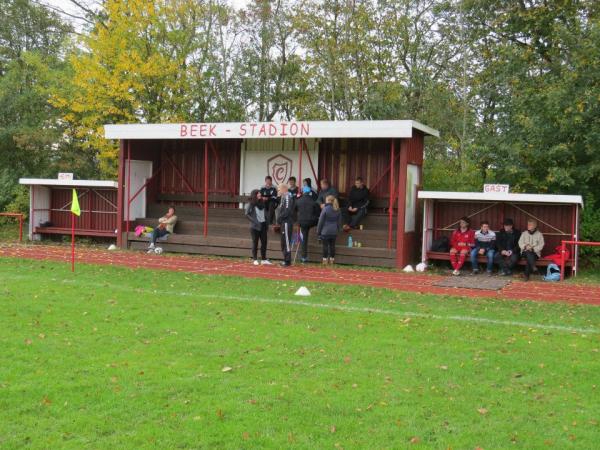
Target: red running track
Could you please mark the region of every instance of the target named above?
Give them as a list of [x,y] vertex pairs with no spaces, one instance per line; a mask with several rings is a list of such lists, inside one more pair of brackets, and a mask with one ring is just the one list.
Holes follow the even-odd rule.
[[[98,264],[214,275],[228,275],[253,278],[333,283],[374,287],[427,294],[446,295],[469,297],[483,297],[512,300],[526,300],[600,305],[600,286],[566,283],[525,282],[516,280],[503,289],[497,291],[433,286],[435,282],[445,278],[441,275],[394,272],[347,268],[342,266],[326,267],[315,265],[304,266],[298,265],[291,268],[284,268],[277,265],[257,267],[240,260],[200,256],[166,255],[148,255],[142,252],[124,251],[113,251],[85,248],[79,248],[76,254],[76,263]],[[70,262],[70,249],[58,246],[38,245],[11,245],[0,248],[0,256],[30,259]]]

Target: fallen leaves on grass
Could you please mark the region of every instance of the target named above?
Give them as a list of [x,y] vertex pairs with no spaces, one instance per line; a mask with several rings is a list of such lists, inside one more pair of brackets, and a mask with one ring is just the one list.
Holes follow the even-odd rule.
[[224,418],[224,414],[222,410],[220,409],[219,408],[216,412],[217,417],[221,420],[225,419]]
[[222,368],[222,372],[229,372],[233,370],[233,368],[228,366],[226,366]]
[[420,442],[420,438],[416,436],[415,436],[410,439],[410,443],[415,444],[419,443]]
[[489,411],[485,408],[478,408],[477,410],[479,414],[484,415],[486,415],[488,412]]
[[337,432],[336,431],[336,426],[334,425],[333,424],[330,428],[330,432],[333,433]]
[[52,401],[46,396],[44,396],[41,402],[44,405],[48,406],[52,404]]

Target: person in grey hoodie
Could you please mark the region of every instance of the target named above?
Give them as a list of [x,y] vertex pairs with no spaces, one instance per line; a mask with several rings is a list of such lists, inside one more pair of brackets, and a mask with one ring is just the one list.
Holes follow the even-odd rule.
[[332,195],[328,195],[325,199],[325,203],[320,215],[317,227],[317,234],[322,242],[323,248],[323,264],[334,264],[335,256],[335,246],[337,236],[341,229],[342,223],[342,216],[337,198]]
[[271,264],[267,257],[267,234],[268,230],[267,219],[265,214],[267,210],[265,203],[262,198],[260,191],[256,189],[251,192],[250,201],[245,210],[245,215],[250,222],[250,229],[252,240],[252,256],[254,265],[260,265],[257,257],[258,247],[258,241],[260,240],[261,246],[260,250],[261,254],[261,264],[266,265],[270,265]]
[[543,235],[537,228],[538,224],[536,220],[531,218],[527,223],[527,230],[520,235],[519,242],[519,246],[521,250],[521,255],[525,258],[527,263],[525,269],[525,280],[528,281],[531,273],[537,271],[536,262],[541,256],[541,252],[545,244]]

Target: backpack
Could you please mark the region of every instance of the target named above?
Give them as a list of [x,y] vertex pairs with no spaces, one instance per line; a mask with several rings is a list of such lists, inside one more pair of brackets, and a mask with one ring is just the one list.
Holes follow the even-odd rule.
[[448,252],[450,249],[450,242],[448,237],[446,236],[442,236],[438,238],[433,240],[431,247],[431,251],[434,252]]
[[560,281],[560,269],[558,265],[554,264],[549,264],[547,268],[547,274],[542,278],[546,281]]

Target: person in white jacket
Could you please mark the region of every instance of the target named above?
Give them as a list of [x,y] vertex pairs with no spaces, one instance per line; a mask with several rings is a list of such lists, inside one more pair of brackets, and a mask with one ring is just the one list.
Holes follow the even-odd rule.
[[543,235],[538,229],[538,222],[534,219],[529,219],[527,223],[527,230],[521,234],[519,241],[519,246],[522,255],[526,260],[527,263],[525,269],[525,280],[528,281],[531,274],[532,273],[537,271],[536,262],[540,257],[545,244]]

